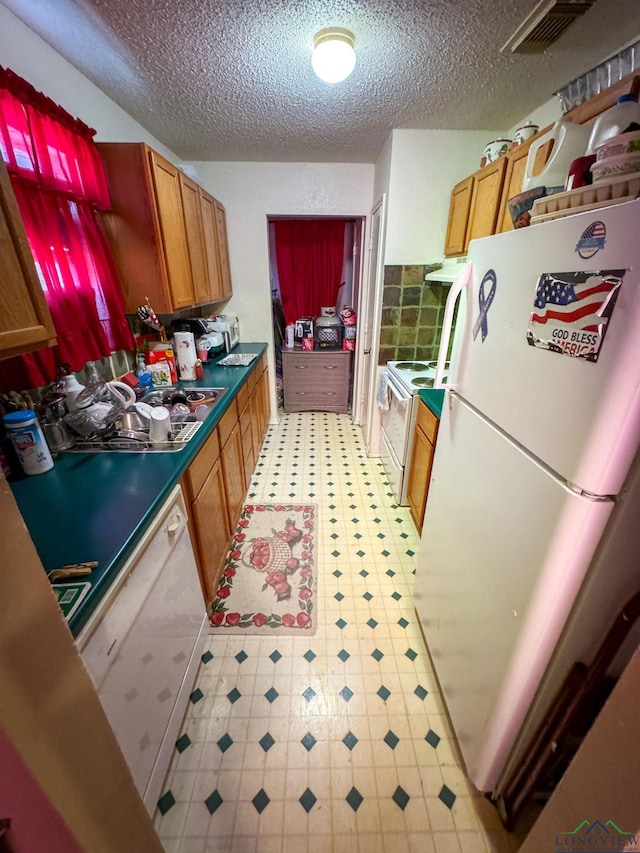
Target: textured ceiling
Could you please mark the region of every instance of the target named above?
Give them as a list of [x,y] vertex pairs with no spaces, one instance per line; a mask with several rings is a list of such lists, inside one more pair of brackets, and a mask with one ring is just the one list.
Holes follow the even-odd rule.
[[[562,87],[640,35],[640,2],[636,0],[601,0],[543,55],[504,55],[499,50],[535,5],[535,0],[249,0],[1,0],[17,16],[183,160],[374,162],[392,128],[461,129],[508,129]],[[333,87],[319,81],[312,72],[310,59],[315,31],[330,25],[346,27],[356,35],[357,66],[351,78]]]

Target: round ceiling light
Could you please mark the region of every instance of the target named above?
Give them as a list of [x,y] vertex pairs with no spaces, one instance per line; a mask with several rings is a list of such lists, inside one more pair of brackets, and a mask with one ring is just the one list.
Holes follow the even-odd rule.
[[319,31],[314,37],[314,50],[312,56],[312,66],[314,71],[319,78],[328,83],[333,84],[343,81],[352,73],[356,63],[356,56],[354,48],[355,40],[353,33],[346,29],[335,27],[331,27]]

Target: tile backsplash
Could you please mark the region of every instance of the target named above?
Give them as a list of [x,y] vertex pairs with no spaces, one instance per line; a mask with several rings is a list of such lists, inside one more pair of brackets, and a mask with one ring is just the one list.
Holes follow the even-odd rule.
[[378,364],[382,365],[391,360],[432,360],[437,357],[441,334],[444,311],[449,285],[424,281],[425,274],[437,269],[437,265],[393,265],[385,266],[379,354]]

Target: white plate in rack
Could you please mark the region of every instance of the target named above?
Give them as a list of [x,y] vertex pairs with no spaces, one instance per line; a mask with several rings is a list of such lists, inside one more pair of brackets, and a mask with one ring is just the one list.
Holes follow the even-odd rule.
[[247,366],[258,357],[258,353],[243,353],[233,354],[233,353],[226,356],[217,363],[218,366]]

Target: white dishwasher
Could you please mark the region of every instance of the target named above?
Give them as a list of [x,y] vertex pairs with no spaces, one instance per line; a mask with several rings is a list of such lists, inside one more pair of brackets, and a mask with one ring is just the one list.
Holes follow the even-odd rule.
[[193,685],[206,639],[206,613],[187,522],[187,515],[181,489],[178,485],[166,501],[112,585],[107,594],[78,637],[76,642],[138,789],[150,814],[154,812]]

